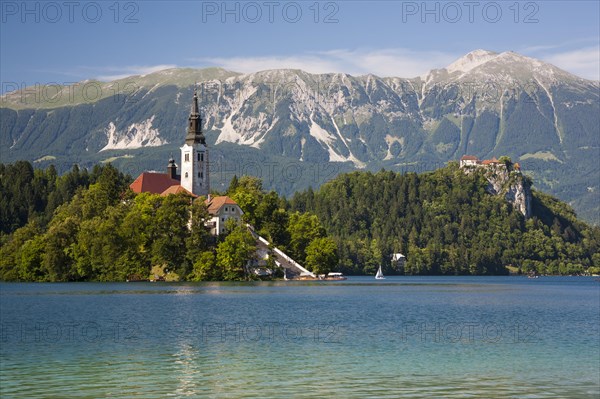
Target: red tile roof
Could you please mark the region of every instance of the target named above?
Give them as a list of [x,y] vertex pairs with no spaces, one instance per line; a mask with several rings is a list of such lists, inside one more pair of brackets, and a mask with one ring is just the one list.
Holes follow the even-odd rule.
[[211,214],[216,214],[222,206],[226,204],[233,205],[237,205],[237,204],[234,200],[227,196],[218,196],[216,197],[211,197],[210,200],[208,199],[204,202],[206,203],[208,208],[208,212]]
[[169,175],[162,173],[144,172],[138,176],[138,178],[132,183],[131,183],[130,187],[135,193],[139,193],[146,192],[157,194],[162,194],[165,190],[174,185],[179,185],[179,181],[170,178]]
[[489,160],[484,160],[482,163],[483,165],[496,164],[500,162],[494,157],[495,158],[493,158]]
[[179,185],[175,185],[171,186],[161,193],[161,196],[166,196],[172,194],[178,194],[183,193],[188,195],[194,198],[198,197],[198,196],[192,193],[180,185],[178,184]]
[[469,160],[473,161],[477,161],[479,160],[478,157],[469,155],[463,155],[460,160],[462,161]]

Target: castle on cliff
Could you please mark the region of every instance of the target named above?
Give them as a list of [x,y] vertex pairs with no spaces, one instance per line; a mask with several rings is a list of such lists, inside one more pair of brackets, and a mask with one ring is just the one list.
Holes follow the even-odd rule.
[[459,164],[461,169],[468,174],[479,169],[483,169],[485,177],[488,181],[487,192],[493,195],[503,195],[505,200],[510,203],[523,214],[526,220],[532,216],[532,204],[531,181],[523,175],[519,163],[512,163],[509,157],[501,157],[500,160],[494,158],[486,160],[481,160],[474,156],[466,155],[461,157]]
[[[479,160],[479,158],[475,156],[467,155],[463,155],[460,160],[460,168],[471,167],[490,166],[505,165],[509,167],[506,163],[499,160],[494,157],[492,159],[484,160]],[[513,163],[509,161],[511,170],[520,172],[521,168],[519,163]]]

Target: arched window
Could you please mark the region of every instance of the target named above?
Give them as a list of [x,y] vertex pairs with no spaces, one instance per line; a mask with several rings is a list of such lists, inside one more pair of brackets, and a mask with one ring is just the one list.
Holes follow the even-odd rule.
[[188,172],[185,173],[185,178],[188,178]]

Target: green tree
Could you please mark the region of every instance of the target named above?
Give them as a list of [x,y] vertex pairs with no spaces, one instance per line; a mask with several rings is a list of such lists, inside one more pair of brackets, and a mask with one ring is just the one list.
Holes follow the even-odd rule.
[[157,210],[153,221],[154,235],[151,246],[152,260],[153,265],[165,266],[171,271],[175,271],[180,275],[187,275],[188,271],[183,269],[186,252],[186,242],[189,235],[188,223],[190,216],[189,210],[190,206],[190,197],[183,194],[177,195],[169,195],[162,198],[160,205]]
[[325,274],[336,269],[339,260],[337,252],[337,247],[335,243],[332,239],[325,237],[314,239],[308,246],[306,250],[306,258],[305,265],[307,269],[317,274]]
[[53,223],[49,228],[45,238],[46,245],[44,255],[42,261],[42,266],[49,281],[67,281],[76,279],[77,275],[73,270],[74,260],[71,252],[79,226],[80,221],[77,217],[71,216],[67,216],[66,218],[57,223]]
[[[130,243],[127,238],[121,235],[121,224],[128,210],[129,206],[125,204],[119,204],[106,210],[102,215],[83,221],[78,232],[76,241],[73,246],[72,253],[75,261],[74,270],[75,279],[82,280],[122,281],[134,272],[129,270],[121,260]],[[135,272],[141,272],[136,267]]]
[[[9,281],[25,280],[26,281],[40,281],[45,279],[45,273],[44,269],[37,273],[34,271],[42,265],[36,265],[32,262],[38,257],[35,254],[27,255],[25,259],[31,259],[26,266],[22,265],[21,251],[29,241],[42,237],[43,232],[38,223],[33,221],[16,230],[12,235],[7,237],[6,241],[0,247],[0,280]],[[37,248],[35,244],[30,250]]]
[[301,263],[304,263],[306,258],[306,249],[310,243],[315,239],[325,237],[326,233],[317,216],[313,214],[307,213],[302,214],[297,212],[290,214],[288,229],[288,232],[290,236],[289,250],[293,259],[294,259]]
[[512,165],[512,161],[510,157],[506,156],[501,156],[498,160],[499,162],[504,164],[508,167],[510,167]]
[[189,280],[194,281],[217,281],[223,279],[221,272],[222,269],[216,266],[216,260],[214,252],[210,251],[204,251],[197,256],[193,265],[193,269],[190,275]]
[[230,182],[227,193],[228,193],[229,196],[233,195],[236,191],[239,185],[238,179],[237,175],[234,175]]
[[45,243],[42,235],[38,235],[24,243],[20,250],[20,259],[18,271],[19,280],[28,281],[39,281],[44,279],[44,273],[41,266],[44,252],[45,252]]
[[290,235],[288,230],[289,218],[288,212],[282,208],[275,209],[266,222],[262,223],[262,229],[260,232],[261,236],[265,237],[276,246],[285,248],[290,240]]
[[191,222],[189,227],[190,231],[186,241],[186,259],[191,265],[195,265],[196,261],[200,255],[209,249],[213,240],[209,230],[204,223],[210,219],[210,216],[203,198],[199,198],[194,201],[191,207]]
[[256,224],[258,220],[256,214],[256,210],[261,202],[263,197],[262,187],[262,183],[260,179],[252,176],[242,176],[239,180],[235,189],[235,191],[229,190],[231,198],[239,205],[244,212],[243,220],[260,230],[260,226]]
[[233,228],[222,242],[218,244],[216,253],[217,255],[217,266],[224,280],[242,280],[247,278],[246,269],[246,265],[254,258],[256,251],[256,244],[254,239],[246,227],[238,225]]

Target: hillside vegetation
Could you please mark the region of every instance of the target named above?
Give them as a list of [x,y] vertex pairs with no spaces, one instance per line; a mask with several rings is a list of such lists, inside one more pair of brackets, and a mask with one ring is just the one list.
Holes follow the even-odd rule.
[[[203,197],[192,202],[190,197],[183,194],[164,196],[146,193],[135,195],[128,187],[131,180],[111,165],[98,166],[90,173],[76,169],[58,178],[53,168],[34,171],[28,162],[20,162],[13,165],[0,165],[0,246],[0,280],[21,281],[124,281],[130,276],[145,279],[156,274],[174,280],[245,280],[257,278],[245,267],[256,260],[256,243],[245,224],[229,224],[227,233],[212,237],[203,223],[210,218]],[[233,179],[227,192],[245,211],[244,222],[252,224],[255,230],[314,272],[325,273],[338,265],[337,249],[316,216],[306,213],[288,212],[285,201],[274,192],[265,192],[259,179],[245,176]],[[276,269],[271,260],[266,266]]]
[[[265,192],[259,179],[247,176],[232,179],[226,194],[233,198],[244,211],[244,223],[250,223],[258,233],[316,274],[336,270],[351,274],[374,274],[380,263],[386,273],[429,274],[507,274],[509,269],[546,274],[569,274],[598,273],[600,269],[600,228],[590,226],[579,220],[569,206],[546,194],[533,190],[531,200],[532,216],[528,219],[501,195],[492,195],[487,190],[489,183],[483,169],[467,174],[454,163],[430,173],[356,172],[341,175],[325,184],[316,192],[309,189],[286,200],[273,191]],[[245,280],[254,278],[245,266],[256,259],[255,241],[244,224],[228,226],[228,233],[215,238],[210,236],[203,222],[209,215],[203,199],[193,201],[185,195],[160,196],[146,193],[136,195],[127,188],[132,179],[109,164],[96,167],[90,172],[76,168],[60,177],[53,167],[35,170],[25,161],[10,165],[0,165],[0,279],[15,281],[122,281],[132,274],[146,278],[158,270],[175,280]],[[407,263],[402,268],[390,263],[391,253],[407,255]]]
[[[314,212],[338,245],[341,271],[352,274],[374,274],[379,264],[383,264],[388,273],[403,272],[410,274],[508,274],[507,265],[525,272],[533,271],[542,274],[574,274],[600,270],[600,228],[590,226],[579,220],[569,206],[546,194],[533,190],[532,217],[526,220],[523,215],[501,196],[490,195],[486,190],[488,183],[482,170],[467,176],[454,162],[447,167],[419,175],[412,173],[401,174],[387,171],[377,173],[357,172],[342,175],[325,184],[316,192],[309,190],[295,195],[291,201],[291,209]],[[394,270],[390,262],[391,254],[400,252],[408,257],[404,270]]]

